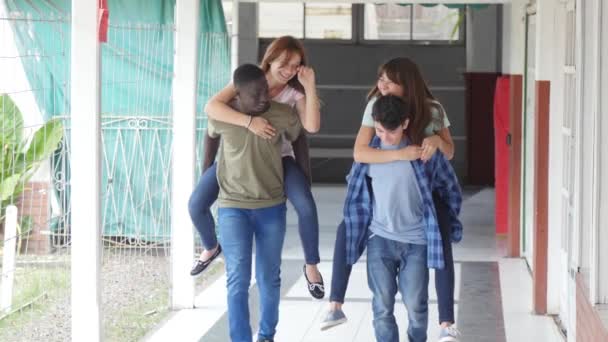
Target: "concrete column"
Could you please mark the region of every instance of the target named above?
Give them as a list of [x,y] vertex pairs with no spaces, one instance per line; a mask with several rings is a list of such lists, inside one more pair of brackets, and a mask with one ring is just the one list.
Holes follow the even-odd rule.
[[[538,5],[537,34],[542,36],[537,36],[537,50],[539,55],[536,61],[536,79],[550,82],[551,91],[550,102],[549,135],[548,196],[548,242],[547,287],[547,314],[559,314],[560,308],[560,290],[563,283],[563,273],[568,270],[567,257],[563,252],[561,247],[562,243],[561,234],[563,221],[562,196],[561,190],[562,186],[563,151],[562,124],[564,105],[563,99],[564,91],[563,84],[564,80],[565,48],[566,39],[564,22],[565,18],[565,5],[542,0]],[[538,58],[548,58],[544,61]]]
[[238,18],[238,65],[245,63],[249,63],[258,64],[259,60],[258,55],[259,44],[258,37],[258,3],[239,3]]
[[232,24],[231,47],[231,71],[233,71],[238,67],[239,63],[239,54],[240,48],[239,40],[240,34],[239,30],[240,24],[240,19],[239,15],[240,11],[240,0],[232,0]]
[[173,309],[194,308],[194,282],[189,273],[192,262],[194,242],[192,225],[188,211],[188,201],[194,185],[195,155],[195,131],[198,55],[200,2],[196,0],[177,0],[176,5],[176,21],[173,92],[173,138],[172,181],[171,237],[172,277],[172,305]]
[[101,221],[100,193],[101,168],[100,83],[100,47],[98,39],[98,0],[73,0],[71,22],[71,122],[71,159],[76,162],[71,163],[71,293],[71,337],[73,341],[100,341],[102,334],[100,311],[101,302],[100,285]]
[[466,36],[467,72],[496,72],[500,70],[501,65],[500,60],[502,57],[500,52],[502,47],[500,34],[501,30],[500,23],[503,19],[500,15],[499,5],[491,5],[482,9],[475,9],[469,8],[466,12]]
[[[599,261],[599,281],[598,302],[608,305],[608,202],[608,181],[601,179],[599,193],[599,227],[600,227],[598,239]],[[601,25],[601,70],[600,93],[605,94],[608,92],[608,4],[602,4],[601,9],[602,24]],[[600,174],[604,175],[608,174],[608,139],[604,134],[600,135],[599,150],[600,159],[598,164]],[[600,115],[599,131],[604,132],[608,131],[608,115]],[[600,111],[604,113],[608,113],[608,97],[602,95]]]
[[511,3],[503,4],[502,15],[502,22],[503,26],[502,31],[502,72],[505,74],[515,74],[524,75],[525,33],[525,20],[527,0],[512,0]]

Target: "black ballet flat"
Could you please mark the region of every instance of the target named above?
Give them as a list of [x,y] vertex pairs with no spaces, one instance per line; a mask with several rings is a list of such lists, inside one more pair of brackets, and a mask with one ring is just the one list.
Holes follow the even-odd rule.
[[325,293],[324,288],[324,284],[322,276],[320,274],[321,280],[320,282],[310,282],[306,274],[306,265],[303,266],[303,271],[307,284],[308,290],[312,297],[316,299],[321,299],[324,297]]

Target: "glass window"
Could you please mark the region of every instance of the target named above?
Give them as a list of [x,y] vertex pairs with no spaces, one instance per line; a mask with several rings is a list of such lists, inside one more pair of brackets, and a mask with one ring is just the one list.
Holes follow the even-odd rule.
[[304,28],[304,8],[301,3],[265,3],[261,2],[258,7],[259,37],[264,38],[271,38],[289,35],[299,38],[303,38]]
[[305,5],[305,38],[318,39],[351,39],[352,35],[352,12],[350,4],[307,3]]
[[352,5],[348,4],[334,3],[284,3],[270,2],[268,3],[260,2],[258,7],[259,37],[264,38],[273,38],[285,35],[290,35],[297,38],[318,39],[352,39]]
[[445,6],[439,5],[432,7],[428,7],[419,5],[415,5],[413,9],[413,40],[459,40],[460,10],[449,8]]
[[365,19],[364,38],[371,40],[407,40],[411,39],[411,5],[385,4],[365,4]]
[[460,39],[459,33],[461,21],[460,18],[461,10],[457,8],[451,8],[441,5],[432,6],[389,4],[366,4],[364,11],[365,15],[364,22],[364,39],[369,40],[410,40],[433,41],[447,41]]

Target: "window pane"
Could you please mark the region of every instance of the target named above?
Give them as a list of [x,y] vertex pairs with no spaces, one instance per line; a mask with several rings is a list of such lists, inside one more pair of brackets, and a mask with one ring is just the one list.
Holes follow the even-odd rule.
[[385,4],[365,4],[365,21],[364,38],[367,39],[394,40],[407,40],[411,39],[411,5]]
[[231,1],[223,1],[222,3],[227,29],[228,34],[232,36],[232,28],[233,24],[232,15],[233,11],[232,10],[233,6],[233,2]]
[[259,37],[271,38],[289,35],[299,38],[303,38],[303,16],[304,16],[302,3],[276,3],[259,3],[259,14],[258,19],[259,25]]
[[427,7],[419,5],[414,5],[414,27],[413,38],[416,40],[459,40],[459,27],[457,27],[459,21],[460,9],[451,9],[443,5],[439,5],[432,7]]
[[324,39],[351,39],[352,34],[351,25],[351,4],[345,4],[311,3],[306,3],[305,8],[306,31],[305,38]]

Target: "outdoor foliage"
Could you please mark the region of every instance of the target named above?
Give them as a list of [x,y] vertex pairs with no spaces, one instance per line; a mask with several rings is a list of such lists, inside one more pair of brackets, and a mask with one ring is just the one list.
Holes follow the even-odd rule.
[[[48,159],[58,146],[63,136],[63,125],[59,119],[50,120],[37,130],[30,139],[26,136],[22,114],[8,95],[0,95],[0,147],[2,151],[0,158],[0,222],[4,222],[5,209],[8,205],[13,204],[18,200],[18,196],[22,193],[29,180],[35,173],[43,161]],[[31,218],[24,217],[20,222],[20,235],[31,227]]]

